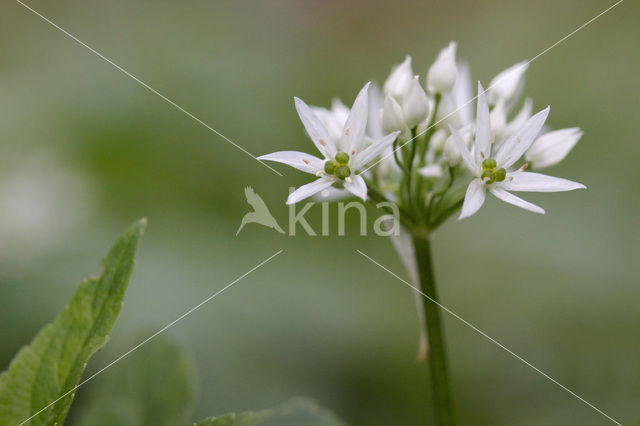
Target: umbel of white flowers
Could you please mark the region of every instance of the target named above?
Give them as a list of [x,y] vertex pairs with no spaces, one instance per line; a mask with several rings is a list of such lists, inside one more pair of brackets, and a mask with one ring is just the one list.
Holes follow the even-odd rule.
[[[564,129],[546,133],[536,139],[549,112],[548,108],[531,116],[532,103],[529,99],[510,122],[507,118],[524,88],[524,76],[529,64],[520,62],[496,75],[486,92],[479,86],[476,120],[472,123],[469,105],[471,100],[468,67],[456,63],[456,43],[452,42],[440,52],[426,75],[426,91],[411,68],[411,57],[407,56],[403,62],[393,67],[381,91],[369,82],[361,89],[350,110],[336,98],[331,109],[310,107],[299,98],[295,98],[295,106],[307,132],[322,157],[295,151],[282,151],[258,157],[259,159],[280,162],[316,176],[316,180],[297,189],[287,198],[287,204],[295,203],[331,187],[341,188],[363,200],[367,199],[367,182],[374,172],[384,188],[398,188],[398,173],[391,159],[390,148],[396,139],[404,144],[411,136],[411,129],[419,129],[435,119],[433,108],[435,96],[441,96],[440,109],[425,158],[415,160],[421,163],[420,174],[428,179],[443,178],[443,169],[457,166],[461,161],[475,179],[470,182],[460,218],[469,217],[481,207],[487,190],[502,200],[522,208],[539,213],[544,210],[513,195],[508,191],[552,192],[584,188],[580,183],[524,171],[528,167],[539,169],[560,163],[583,135],[579,128]],[[523,154],[527,164],[515,170],[510,169]],[[395,195],[386,190],[388,198],[395,199]]]
[[[295,97],[295,105],[307,133],[322,156],[316,156],[296,151],[282,151],[257,157],[262,160],[276,161],[314,175],[316,179],[289,194],[288,205],[312,196],[319,197],[329,192],[331,199],[353,195],[363,200],[392,201],[400,207],[403,229],[400,237],[393,237],[395,246],[416,285],[417,273],[410,234],[420,225],[430,232],[461,208],[460,220],[475,214],[484,203],[487,192],[508,203],[532,212],[544,213],[543,209],[517,196],[512,192],[556,192],[584,188],[582,184],[530,171],[554,166],[565,158],[582,136],[582,131],[576,127],[552,131],[543,128],[549,114],[549,106],[533,115],[533,100],[522,99],[528,62],[520,62],[498,73],[491,81],[486,92],[478,82],[477,108],[474,115],[474,100],[469,68],[466,63],[456,60],[457,44],[452,42],[442,49],[424,77],[414,74],[410,55],[393,68],[381,88],[369,82],[361,89],[350,109],[334,98],[331,108],[312,107]],[[420,358],[426,354],[425,328],[421,333]]]

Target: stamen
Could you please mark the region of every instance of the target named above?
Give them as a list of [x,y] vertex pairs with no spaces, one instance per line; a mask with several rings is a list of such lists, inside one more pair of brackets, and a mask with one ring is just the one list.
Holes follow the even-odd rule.
[[513,181],[514,177],[513,179],[513,176],[509,176],[509,181]]
[[354,148],[351,152],[351,155],[353,155],[357,152],[356,151]]
[[528,167],[529,165],[530,164],[526,163],[520,168],[521,171],[525,171]]
[[350,129],[348,128],[346,128],[345,131],[345,135],[347,135],[348,137]]
[[517,143],[520,143],[521,142],[521,138],[519,136],[517,139]]
[[481,158],[484,159],[485,158],[485,154],[482,152],[480,152]]
[[323,171],[319,170],[318,170],[315,175],[318,177],[322,177],[323,175]]
[[346,177],[345,180],[345,182],[349,183],[353,182],[352,181],[350,177]]
[[318,142],[323,146],[326,146],[326,142],[323,140],[321,139],[320,138]]
[[309,164],[311,163],[307,160],[305,159],[302,159],[303,162],[308,165]]
[[489,143],[491,145],[495,143],[495,133],[492,133],[490,138]]

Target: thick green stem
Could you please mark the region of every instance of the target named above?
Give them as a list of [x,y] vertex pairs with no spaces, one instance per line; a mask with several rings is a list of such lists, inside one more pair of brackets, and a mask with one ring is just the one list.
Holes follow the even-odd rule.
[[444,333],[440,316],[440,307],[433,301],[438,302],[435,280],[431,256],[430,241],[428,233],[422,229],[412,232],[412,237],[422,290],[428,297],[422,298],[424,308],[429,347],[428,358],[431,380],[431,384],[437,425],[448,426],[454,425],[454,409],[447,364]]

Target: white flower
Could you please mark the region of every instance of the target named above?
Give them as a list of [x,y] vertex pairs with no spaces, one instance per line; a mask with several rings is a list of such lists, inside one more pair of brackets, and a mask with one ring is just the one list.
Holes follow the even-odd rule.
[[408,54],[402,63],[394,66],[389,76],[382,87],[385,94],[387,93],[392,95],[396,100],[401,101],[408,91],[414,76],[411,65],[411,58]]
[[290,194],[287,200],[287,204],[292,204],[307,198],[335,184],[339,184],[356,196],[364,200],[367,198],[367,188],[364,179],[356,172],[360,170],[375,158],[396,139],[398,132],[392,133],[374,142],[366,148],[361,149],[368,117],[368,91],[370,83],[367,83],[359,93],[345,122],[339,141],[334,141],[323,123],[310,107],[299,98],[295,98],[296,109],[301,119],[309,136],[324,158],[322,159],[306,153],[295,151],[282,151],[257,157],[258,159],[279,162],[319,177],[315,181],[300,187]]
[[585,188],[582,184],[563,179],[535,173],[525,172],[525,167],[512,171],[508,171],[522,156],[529,148],[540,131],[549,113],[549,106],[529,119],[494,152],[492,152],[492,144],[491,125],[487,101],[482,86],[478,83],[478,101],[475,142],[471,153],[467,147],[461,135],[452,126],[450,129],[467,168],[475,177],[468,186],[459,220],[471,216],[481,207],[485,200],[485,194],[487,189],[496,197],[506,202],[530,211],[538,213],[544,213],[543,209],[514,195],[510,191],[541,192],[557,192]]
[[457,43],[452,41],[449,45],[440,51],[436,60],[429,69],[427,76],[427,88],[433,93],[449,93],[453,87],[456,80],[457,73],[456,60],[456,51]]
[[577,143],[583,134],[581,130],[577,128],[570,128],[553,131],[544,134],[536,139],[525,155],[525,160],[531,163],[533,168],[540,169],[552,166],[563,160]]
[[524,86],[524,75],[528,68],[528,62],[520,62],[504,70],[494,77],[487,90],[489,103],[493,105],[502,100],[508,104],[513,100],[519,96]]

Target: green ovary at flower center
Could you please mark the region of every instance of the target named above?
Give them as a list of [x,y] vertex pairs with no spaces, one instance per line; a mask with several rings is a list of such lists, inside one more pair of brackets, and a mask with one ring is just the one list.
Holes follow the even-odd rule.
[[340,151],[335,155],[334,160],[329,160],[324,163],[324,171],[330,175],[334,175],[340,179],[344,180],[351,175],[351,171],[348,165],[349,159],[349,155],[344,152]]
[[482,171],[481,178],[485,183],[490,184],[496,182],[500,182],[505,180],[506,176],[506,170],[503,168],[498,168],[495,160],[491,158],[486,158],[482,163]]

